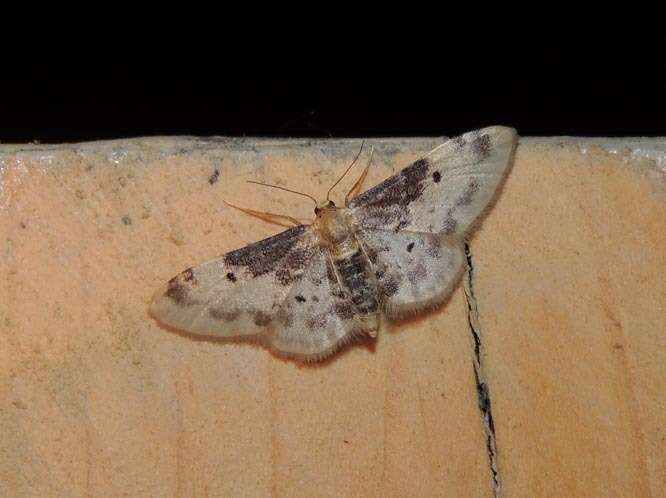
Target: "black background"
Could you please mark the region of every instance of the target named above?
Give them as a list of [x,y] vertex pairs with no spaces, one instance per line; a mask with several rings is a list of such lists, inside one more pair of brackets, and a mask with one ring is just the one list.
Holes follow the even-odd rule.
[[458,55],[455,51],[419,59],[377,60],[351,55],[315,65],[306,57],[251,63],[161,57],[121,64],[109,57],[100,57],[95,65],[66,59],[47,64],[41,61],[10,68],[0,79],[0,141],[6,143],[32,142],[53,143],[159,135],[317,137],[432,136],[451,135],[488,125],[501,124],[516,127],[521,135],[636,136],[666,136],[664,91],[659,74],[643,71],[642,67],[654,67],[654,61],[632,59],[631,67],[618,64],[617,58],[553,50],[530,55],[529,65],[518,56],[476,59]]

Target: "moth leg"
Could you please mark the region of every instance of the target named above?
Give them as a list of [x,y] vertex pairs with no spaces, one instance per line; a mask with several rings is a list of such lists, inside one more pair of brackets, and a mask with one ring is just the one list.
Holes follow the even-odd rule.
[[326,256],[331,269],[333,274],[335,277],[339,288],[344,292],[344,287],[336,270],[335,267],[332,257],[328,251],[326,251]]
[[376,263],[373,262],[368,253],[366,249],[364,241],[359,238],[360,237],[355,237],[361,251],[364,255],[367,260],[370,264],[373,269],[373,271],[376,267]]
[[365,178],[368,172],[371,162],[374,151],[374,147],[372,146],[369,159],[367,164],[363,171],[358,179],[346,195],[345,198],[345,207],[347,207],[350,201],[356,196],[358,192],[357,192]]
[[245,213],[259,218],[265,221],[278,224],[280,225],[287,226],[282,223],[277,222],[276,219],[281,219],[286,220],[296,225],[302,225],[302,223],[296,219],[290,216],[255,210],[250,209],[237,206],[223,200],[225,204],[231,207],[239,210]]

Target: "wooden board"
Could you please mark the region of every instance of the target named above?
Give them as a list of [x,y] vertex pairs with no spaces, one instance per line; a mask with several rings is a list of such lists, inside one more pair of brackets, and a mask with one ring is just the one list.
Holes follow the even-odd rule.
[[[226,207],[221,200],[311,220],[313,207],[303,198],[245,183],[249,178],[299,188],[320,198],[358,149],[359,141],[308,141],[160,139],[156,138],[60,146],[1,146],[0,151],[0,496],[250,496],[320,497],[663,496],[666,492],[666,193],[663,162],[632,156],[631,142],[620,155],[572,141],[522,140],[512,171],[495,206],[470,243],[471,278],[468,273],[446,305],[419,318],[395,323],[382,332],[375,345],[354,346],[319,366],[307,367],[283,360],[256,346],[200,340],[160,328],[146,313],[150,297],[162,282],[189,266],[282,230]],[[374,165],[365,185],[369,187],[440,142],[436,139],[376,140]],[[490,405],[480,410],[479,393],[489,393]],[[354,179],[350,176],[336,192],[339,200]],[[471,326],[481,342],[477,363]]]

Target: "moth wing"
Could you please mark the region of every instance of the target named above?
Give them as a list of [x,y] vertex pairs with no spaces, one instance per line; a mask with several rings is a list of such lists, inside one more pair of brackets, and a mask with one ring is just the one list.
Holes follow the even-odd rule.
[[289,294],[282,304],[276,319],[276,326],[268,340],[273,349],[288,356],[308,361],[318,360],[328,356],[360,333],[359,320],[350,297],[340,287],[328,256],[325,252],[321,251],[314,255],[302,278],[291,289]]
[[492,199],[506,172],[517,141],[515,129],[496,126],[467,133],[459,137],[449,140],[395,175],[363,193],[350,202],[353,219],[360,227],[399,231],[404,230],[429,233],[442,233],[450,235],[463,235]]
[[277,315],[292,286],[300,281],[313,256],[320,250],[317,244],[316,237],[309,226],[301,225],[271,237],[226,254],[180,273],[157,291],[152,300],[149,312],[161,323],[200,335],[224,337],[250,336],[262,333]]
[[391,231],[370,229],[358,231],[357,234],[374,268],[377,281],[379,298],[385,313],[391,318],[395,318],[440,304],[446,299],[457,282],[463,270],[464,254],[461,242],[456,238],[433,234],[401,231],[396,233]]

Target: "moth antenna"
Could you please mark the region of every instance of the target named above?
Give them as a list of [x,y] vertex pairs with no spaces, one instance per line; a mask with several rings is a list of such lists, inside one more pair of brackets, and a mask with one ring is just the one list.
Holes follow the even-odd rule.
[[350,164],[342,175],[329,189],[326,196],[326,199],[328,202],[330,194],[334,187],[338,185],[340,182],[346,175],[353,166],[358,159],[362,151],[364,146],[365,140],[363,140],[360,148],[354,159],[351,164]]
[[349,206],[349,202],[352,197],[353,193],[355,197],[355,192],[359,189],[367,174],[373,157],[374,151],[374,146],[371,147],[370,156],[368,162],[362,173],[359,177],[355,183],[346,195],[345,198],[345,207]]
[[296,225],[301,225],[302,223],[298,220],[294,218],[287,215],[278,214],[269,212],[259,211],[251,209],[238,206],[228,202],[223,199],[222,202],[231,207],[238,210],[250,215],[257,217],[265,221],[278,224],[284,226],[289,226],[274,220],[279,219],[283,219],[288,221]]
[[292,193],[304,196],[312,200],[315,204],[315,206],[318,205],[317,200],[313,197],[306,193],[300,192],[279,186],[255,181],[251,180],[247,180],[247,183],[250,183],[259,185],[278,189]]

